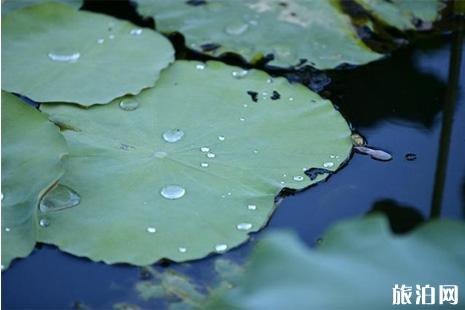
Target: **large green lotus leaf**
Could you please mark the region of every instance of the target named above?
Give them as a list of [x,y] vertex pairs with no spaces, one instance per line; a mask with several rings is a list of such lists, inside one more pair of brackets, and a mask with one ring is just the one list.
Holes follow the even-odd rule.
[[13,11],[18,9],[37,4],[48,2],[63,2],[70,5],[77,9],[79,9],[82,5],[83,0],[2,0],[1,7],[1,14],[4,15],[8,14]]
[[[349,17],[343,14],[336,1],[276,0],[251,0],[207,1],[200,5],[191,5],[202,1],[169,0],[136,0],[139,4],[139,11],[143,14],[152,16],[156,19],[157,27],[161,32],[173,32],[178,31],[184,35],[187,47],[215,56],[228,52],[238,53],[251,63],[261,55],[274,54],[274,59],[268,64],[272,66],[287,67],[300,63],[301,59],[307,59],[309,63],[320,69],[334,68],[343,63],[354,64],[363,64],[378,59],[383,56],[374,52],[364,45],[357,35],[351,24]],[[219,44],[218,48],[212,48],[212,44]]]
[[67,152],[66,143],[55,125],[48,121],[47,117],[28,105],[12,94],[2,92],[1,114],[2,118],[2,162],[2,225],[2,255],[1,259],[2,269],[7,267],[14,258],[27,256],[32,250],[36,242],[37,226],[36,212],[40,196],[55,182],[60,178],[64,171],[60,158]]
[[432,27],[425,27],[424,22],[430,24],[438,19],[440,16],[439,12],[445,6],[442,0],[392,0],[388,1],[384,0],[354,0],[375,16],[389,25],[401,30],[411,30],[428,28]]
[[71,130],[63,131],[71,149],[62,183],[78,192],[82,197],[80,206],[48,215],[50,226],[41,230],[39,240],[57,245],[63,250],[74,254],[109,263],[126,262],[138,265],[146,265],[163,258],[179,261],[201,258],[214,251],[222,252],[246,241],[250,232],[255,232],[264,226],[275,207],[274,199],[283,187],[302,189],[325,178],[327,174],[318,175],[313,181],[305,175],[304,170],[314,167],[335,171],[348,157],[351,150],[350,131],[346,122],[330,103],[301,85],[292,85],[282,78],[273,80],[265,72],[253,70],[249,72],[217,62],[204,63],[180,61],[164,71],[156,87],[144,91],[135,97],[116,100],[106,106],[95,106],[88,110],[69,105],[49,104],[41,106],[52,120]]
[[39,102],[71,102],[83,105],[102,104],[107,103],[116,98],[126,94],[137,94],[144,88],[153,86],[159,75],[160,71],[173,61],[173,48],[167,39],[150,29],[140,29],[130,23],[118,20],[108,16],[75,10],[69,6],[57,3],[45,3],[24,8],[7,15],[2,21],[2,78],[2,88],[12,92],[19,93]]
[[[258,244],[241,279],[236,283],[236,287],[213,298],[211,308],[216,309],[392,309],[394,284],[410,286],[412,290],[411,304],[416,310],[416,285],[430,285],[436,288],[436,297],[435,302],[439,309],[447,309],[449,304],[439,305],[438,295],[439,285],[457,285],[462,290],[465,284],[465,227],[463,223],[446,220],[430,222],[408,235],[398,236],[392,235],[385,217],[375,217],[353,220],[335,225],[323,238],[323,244],[314,250],[310,250],[292,234],[284,232],[276,232],[269,235]],[[464,304],[462,291],[459,294],[460,305]],[[403,308],[409,308],[409,305],[399,305]]]

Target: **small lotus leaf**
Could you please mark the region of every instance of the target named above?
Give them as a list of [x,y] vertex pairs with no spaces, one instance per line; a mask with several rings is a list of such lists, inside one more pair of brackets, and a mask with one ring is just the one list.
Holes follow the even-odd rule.
[[293,85],[283,78],[273,79],[262,71],[253,70],[248,72],[217,62],[206,63],[179,61],[163,72],[157,86],[146,90],[137,96],[118,99],[107,105],[87,109],[65,104],[44,104],[40,108],[50,115],[51,120],[69,129],[63,133],[70,146],[70,155],[65,162],[66,173],[61,182],[81,195],[81,203],[76,207],[50,213],[47,217],[50,222],[49,227],[40,229],[39,239],[44,242],[54,244],[66,252],[109,263],[125,262],[137,265],[148,265],[165,257],[176,262],[201,258],[213,252],[223,252],[246,241],[249,233],[257,231],[265,225],[275,208],[275,196],[285,187],[303,189],[325,178],[328,174],[317,175],[313,180],[306,176],[304,171],[310,168],[326,168],[330,174],[348,159],[352,146],[349,126],[328,100],[324,100],[301,85]]
[[105,104],[118,97],[128,94],[137,94],[144,88],[153,86],[159,75],[160,71],[173,61],[174,50],[168,40],[159,34],[149,29],[140,29],[130,23],[107,16],[88,12],[78,11],[67,5],[56,3],[46,3],[27,7],[8,14],[2,21],[2,78],[2,89],[21,94],[39,102],[69,102],[87,106],[94,104]]

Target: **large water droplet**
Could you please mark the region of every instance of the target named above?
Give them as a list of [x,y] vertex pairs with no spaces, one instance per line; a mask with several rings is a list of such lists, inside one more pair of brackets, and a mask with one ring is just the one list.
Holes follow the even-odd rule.
[[242,23],[235,23],[225,27],[225,32],[230,35],[240,35],[247,31],[248,27],[249,27],[248,24]]
[[151,233],[155,233],[156,232],[156,228],[152,227],[148,227],[147,230],[147,232]]
[[239,70],[237,71],[233,71],[232,74],[233,77],[240,79],[244,77],[248,74],[248,71],[246,70]]
[[334,166],[334,163],[332,162],[325,162],[324,164],[323,162],[323,167],[326,168],[330,168]]
[[138,36],[142,34],[143,30],[140,28],[134,28],[136,29],[132,29],[130,32],[131,35],[134,35]]
[[179,141],[180,140],[181,140],[184,135],[184,133],[182,130],[178,129],[170,129],[172,130],[165,131],[162,136],[165,141],[170,143],[174,143]]
[[295,176],[294,175],[293,180],[298,181],[303,181],[304,179],[304,177],[302,176]]
[[219,244],[215,246],[215,251],[220,253],[226,251],[228,247],[227,246],[226,244]]
[[186,191],[185,190],[184,188],[178,185],[168,185],[164,187],[163,187],[160,193],[164,198],[169,199],[178,199],[184,196]]
[[179,252],[183,253],[187,252],[187,249],[184,247],[179,247],[178,250]]
[[80,53],[75,51],[71,51],[64,49],[60,50],[58,50],[49,52],[48,55],[49,59],[56,62],[69,63],[73,63],[77,61],[80,57]]
[[119,106],[122,110],[127,111],[132,111],[136,110],[139,106],[139,102],[133,98],[126,98],[122,100],[121,100],[119,104]]
[[248,204],[248,209],[251,210],[256,210],[257,206],[252,204],[250,204],[249,206]]
[[213,153],[207,153],[206,157],[207,156],[209,158],[214,158],[217,156]]
[[50,223],[46,218],[41,218],[43,219],[40,219],[39,224],[41,227],[45,227],[44,228],[49,226],[50,224]]
[[210,148],[206,147],[202,147],[200,148],[201,152],[205,152],[203,153],[208,152],[210,151]]
[[68,187],[62,184],[58,184],[52,189],[48,192],[45,195],[41,200],[39,206],[40,212],[45,212],[56,211],[73,207],[77,206],[80,202],[80,197],[75,191]]
[[252,224],[250,223],[241,223],[236,226],[238,230],[248,230],[252,228]]

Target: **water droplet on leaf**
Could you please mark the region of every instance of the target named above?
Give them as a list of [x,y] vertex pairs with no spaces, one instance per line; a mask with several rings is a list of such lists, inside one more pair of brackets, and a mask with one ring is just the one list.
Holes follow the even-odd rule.
[[225,137],[223,136],[218,136],[218,140],[223,141],[225,140]]
[[207,163],[201,163],[201,167],[206,168],[210,165]]
[[134,30],[133,28],[130,32],[131,36],[132,35],[138,36],[142,34],[143,30],[140,28],[135,28]]
[[184,253],[188,250],[187,249],[183,247],[179,247],[178,250],[179,252]]
[[156,228],[152,227],[148,227],[147,230],[147,232],[151,233],[155,233],[156,232]]
[[217,156],[213,153],[207,153],[206,157],[207,156],[209,158],[214,158]]
[[40,211],[43,212],[57,211],[77,206],[80,202],[80,197],[75,191],[68,187],[62,184],[58,184],[52,189],[48,192],[45,195],[41,200],[39,206]]
[[43,218],[41,220],[40,218],[39,224],[40,226],[46,228],[44,227],[48,227],[50,223],[49,222],[47,219]]
[[325,162],[324,164],[323,162],[323,167],[326,168],[330,168],[334,166],[334,163],[332,162]]
[[248,223],[241,223],[236,226],[238,230],[248,230],[252,228],[252,224]]
[[164,187],[163,187],[160,193],[164,198],[169,199],[178,199],[184,196],[186,191],[185,190],[184,188],[178,185],[168,185]]
[[56,62],[69,63],[75,63],[80,57],[80,53],[75,51],[66,51],[66,49],[61,50],[53,51],[49,53],[48,54],[49,59]]
[[240,35],[247,31],[248,27],[249,27],[248,24],[242,23],[235,23],[225,27],[225,32],[230,35]]
[[122,110],[127,111],[132,111],[136,110],[139,106],[139,102],[133,98],[127,98],[120,101],[119,106]]
[[184,132],[182,130],[178,129],[173,129],[171,130],[165,131],[162,136],[165,141],[170,143],[174,143],[179,141],[184,136]]
[[304,177],[302,176],[295,176],[294,175],[293,180],[298,181],[303,181],[304,179]]
[[251,205],[253,204],[249,205],[248,204],[248,209],[251,210],[256,210],[257,206],[255,205]]
[[205,65],[203,64],[197,64],[196,67],[196,69],[200,70],[204,70],[205,69]]
[[237,71],[233,71],[232,74],[233,77],[240,79],[244,77],[248,74],[248,71],[246,70],[239,70]]
[[206,147],[202,147],[200,148],[201,152],[205,152],[203,153],[208,152],[210,151],[210,148]]
[[227,246],[226,244],[219,244],[215,246],[215,251],[220,253],[226,251],[228,247]]

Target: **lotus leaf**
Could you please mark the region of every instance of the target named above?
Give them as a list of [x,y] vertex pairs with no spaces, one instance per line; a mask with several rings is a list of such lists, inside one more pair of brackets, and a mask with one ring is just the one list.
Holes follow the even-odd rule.
[[60,178],[64,171],[60,158],[67,152],[66,143],[55,125],[48,121],[47,117],[12,94],[2,92],[2,181],[2,255],[1,259],[2,269],[8,267],[13,259],[27,256],[32,250],[36,242],[38,224],[36,216],[38,203],[41,196],[48,188]]
[[141,14],[153,16],[160,31],[170,33],[178,31],[184,35],[187,46],[196,51],[216,56],[229,52],[234,52],[244,57],[246,61],[253,62],[261,56],[271,54],[275,57],[268,65],[280,67],[287,67],[299,64],[303,58],[318,69],[330,69],[342,64],[364,64],[378,59],[383,56],[372,51],[359,39],[349,17],[343,13],[337,1],[273,0],[204,1],[166,0],[137,0]]
[[[156,87],[145,90],[136,96],[118,99],[107,105],[94,106],[89,109],[63,104],[42,104],[41,109],[50,115],[50,119],[68,130],[62,131],[70,147],[70,155],[65,162],[66,172],[61,183],[77,192],[82,198],[78,206],[43,215],[51,224],[39,230],[39,239],[72,254],[110,263],[124,262],[139,265],[147,265],[164,258],[180,262],[204,257],[213,252],[221,253],[246,241],[250,232],[256,232],[265,225],[275,208],[275,196],[285,187],[300,190],[324,179],[348,159],[352,146],[348,124],[329,102],[301,85],[293,85],[283,78],[272,79],[266,72],[255,70],[247,71],[217,62],[202,63],[198,62],[178,61],[163,72]],[[306,177],[305,170],[322,167],[326,173]]]
[[387,24],[401,30],[430,29],[432,25],[430,25],[440,17],[439,12],[445,6],[442,0],[392,0],[388,1],[384,0],[354,0],[375,16]]
[[412,305],[399,305],[400,307],[417,308],[416,299],[416,285],[424,286],[429,285],[435,288],[435,305],[428,305],[428,308],[451,308],[463,306],[463,301],[459,300],[459,305],[454,306],[445,301],[441,306],[438,300],[440,285],[457,285],[460,290],[465,284],[465,227],[464,223],[447,220],[436,221],[425,224],[411,234],[398,236],[393,235],[385,218],[378,216],[348,221],[334,226],[323,238],[323,244],[314,250],[310,250],[292,234],[285,232],[276,232],[265,237],[257,246],[241,279],[236,283],[236,287],[213,298],[210,305],[212,309],[359,309],[393,309],[393,290],[397,284],[398,290],[403,285],[410,287]]
[[159,75],[160,71],[173,61],[174,50],[169,41],[159,34],[149,29],[138,28],[130,23],[107,16],[88,12],[78,11],[67,5],[56,3],[46,3],[27,7],[8,14],[2,21],[2,42],[4,47],[2,51],[2,89],[21,94],[38,102],[69,102],[87,106],[94,104],[105,104],[118,97],[128,94],[137,94],[144,88],[153,86]]

